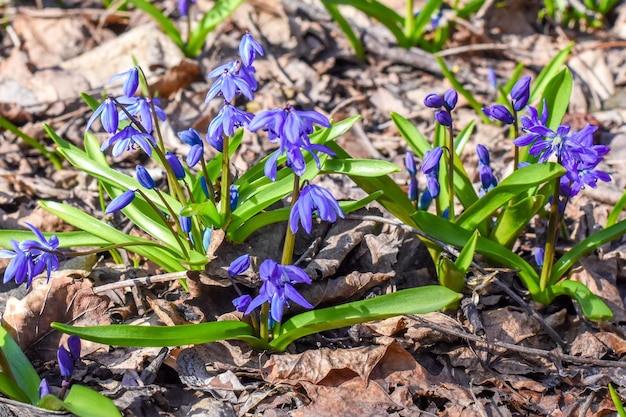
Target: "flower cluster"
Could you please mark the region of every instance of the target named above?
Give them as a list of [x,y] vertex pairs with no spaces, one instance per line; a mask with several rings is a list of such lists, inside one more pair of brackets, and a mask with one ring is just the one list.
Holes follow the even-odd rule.
[[513,110],[513,114],[508,107],[501,104],[496,104],[482,109],[484,114],[492,119],[508,125],[513,125],[516,121],[516,114],[526,106],[530,97],[530,86],[531,78],[530,76],[526,76],[517,81],[510,92],[510,105]]
[[344,218],[343,211],[334,197],[328,190],[320,186],[311,184],[306,184],[302,189],[299,197],[292,209],[290,214],[289,223],[291,230],[294,235],[298,230],[298,225],[301,223],[305,231],[310,234],[312,230],[312,216],[314,212],[317,212],[319,218],[324,221],[335,222],[338,217]]
[[[249,315],[258,307],[265,303],[269,303],[270,307],[270,319],[274,322],[281,322],[285,306],[289,307],[289,300],[307,309],[315,308],[295,289],[294,284],[303,283],[310,284],[311,280],[304,270],[294,265],[281,265],[271,259],[267,259],[260,266],[259,271],[260,277],[263,283],[257,296],[253,299],[248,295],[242,295],[233,300],[234,305],[238,311],[244,312],[245,315]],[[242,273],[250,266],[249,256],[245,255],[236,259],[231,265],[229,269],[229,275],[232,276]]]
[[598,128],[589,124],[578,132],[570,133],[571,129],[569,125],[560,125],[555,131],[545,125],[548,115],[545,103],[544,104],[541,118],[536,108],[528,106],[530,117],[522,117],[522,130],[527,133],[514,140],[515,146],[530,146],[528,153],[538,158],[538,162],[545,162],[554,157],[566,169],[566,173],[561,179],[561,196],[569,198],[575,196],[586,186],[595,188],[598,180],[609,182],[612,178],[606,173],[597,169],[598,165],[609,151],[608,147],[604,145],[595,145],[593,141],[593,135]]
[[458,99],[458,93],[453,89],[448,89],[443,95],[433,94],[428,94],[424,100],[425,105],[430,108],[438,109],[435,113],[435,119],[442,125],[448,127],[452,127],[452,119],[451,112],[456,106]]
[[489,152],[485,146],[479,143],[476,147],[476,151],[478,156],[479,162],[479,175],[481,183],[480,192],[481,197],[483,195],[496,186],[498,182],[494,175],[492,168],[490,166],[490,159]]
[[45,271],[49,281],[51,272],[56,270],[59,267],[58,252],[59,241],[55,234],[48,241],[41,231],[37,228],[29,223],[25,223],[37,237],[37,240],[27,240],[20,242],[11,239],[12,250],[0,250],[0,258],[12,258],[5,271],[3,282],[5,284],[14,279],[17,285],[25,281],[27,289],[31,286],[33,278]]

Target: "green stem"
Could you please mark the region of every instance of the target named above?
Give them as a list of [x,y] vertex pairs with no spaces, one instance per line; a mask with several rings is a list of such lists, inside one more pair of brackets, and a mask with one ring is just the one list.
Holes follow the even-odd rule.
[[[285,238],[282,255],[281,263],[284,265],[289,265],[292,263],[293,255],[295,247],[295,234],[291,230],[289,224],[287,224]],[[300,191],[300,179],[298,175],[294,175],[294,181],[292,193],[291,210],[292,210],[299,197]]]
[[544,257],[540,280],[540,289],[542,292],[546,289],[551,277],[554,263],[556,242],[558,237],[559,223],[559,194],[560,178],[556,178],[554,181],[553,197],[549,215],[547,236],[544,251]]
[[203,156],[201,159],[202,172],[206,182],[209,195],[209,199],[214,203],[215,203],[215,192],[212,181],[211,180],[209,176],[205,160]]
[[413,10],[414,10],[414,0],[407,0],[405,6],[405,35],[408,40],[413,40],[413,33],[415,30],[415,18]]
[[223,142],[222,158],[221,185],[221,192],[220,199],[221,213],[226,222],[230,216],[230,168],[229,145],[230,137],[225,136]]
[[[181,239],[178,233],[173,229],[171,224],[167,220],[161,211],[151,200],[144,192],[139,189],[136,191],[141,194],[144,199],[158,215],[177,241],[184,255],[186,260],[189,261],[190,259],[187,249],[185,245]],[[178,216],[174,217],[179,225],[178,220]]]
[[[517,113],[513,108],[513,114],[514,118],[513,127],[512,134],[513,132],[513,138],[511,139],[515,139],[518,137],[519,133],[519,126],[517,117]],[[513,169],[514,171],[518,169],[520,161],[520,156],[519,147],[514,144],[514,165]]]
[[449,155],[448,176],[449,198],[449,217],[450,221],[455,222],[454,197],[454,161],[455,155],[454,142],[453,129],[452,124],[449,127]]
[[268,342],[269,338],[269,328],[268,324],[269,320],[269,311],[270,305],[267,301],[266,303],[262,304],[261,308],[260,327],[260,337],[263,341]]

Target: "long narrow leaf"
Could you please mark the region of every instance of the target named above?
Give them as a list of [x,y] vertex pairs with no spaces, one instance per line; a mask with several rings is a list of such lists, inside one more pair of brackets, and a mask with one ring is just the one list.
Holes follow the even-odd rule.
[[50,162],[54,165],[55,169],[60,170],[63,168],[60,162],[57,157],[42,144],[36,139],[30,136],[25,133],[15,125],[8,120],[1,116],[0,117],[0,128],[7,131],[12,132],[16,136],[22,139],[24,143],[29,146],[40,151]]
[[122,415],[114,403],[110,399],[95,391],[83,386],[75,384],[71,387],[64,400],[64,408],[76,415],[80,417],[121,417]]
[[444,2],[441,0],[428,0],[427,2],[420,11],[417,17],[414,22],[413,32],[407,35],[407,36],[411,45],[415,45],[418,41],[424,34],[425,27],[430,23],[432,16],[435,12],[441,5]]
[[223,340],[241,340],[256,348],[268,350],[269,346],[254,336],[254,329],[248,323],[237,321],[227,320],[225,321],[207,322],[203,323],[173,326],[153,326],[115,325],[80,327],[54,322],[50,325],[55,329],[64,333],[78,335],[81,339],[88,340],[113,346],[140,347],[161,347],[190,345],[208,343]]
[[519,235],[528,225],[530,221],[544,205],[546,200],[543,195],[532,195],[522,199],[513,205],[505,205],[490,234],[490,239],[508,248],[511,248]]
[[41,381],[36,371],[28,359],[24,354],[18,345],[4,327],[0,325],[0,347],[6,359],[11,372],[20,390],[24,392],[31,404],[36,404],[39,399],[39,386]]
[[331,17],[338,25],[346,37],[353,48],[358,59],[363,62],[365,61],[365,52],[362,44],[359,38],[352,29],[350,24],[343,16],[340,12],[336,4],[333,4],[326,0],[321,0],[322,3]]
[[546,65],[538,75],[531,87],[531,93],[529,101],[529,104],[535,104],[543,96],[544,90],[551,79],[561,70],[563,65],[567,59],[575,43],[572,42],[562,50],[552,59],[548,65]]
[[564,280],[556,285],[548,287],[549,290],[552,294],[551,299],[559,295],[567,295],[575,299],[579,304],[584,315],[589,319],[596,321],[602,321],[609,320],[613,315],[611,309],[603,302],[601,298],[596,295],[586,286],[580,282],[572,280]]
[[[110,242],[95,236],[88,232],[84,231],[74,231],[72,232],[43,233],[45,237],[49,239],[51,236],[56,235],[59,240],[59,247],[63,248],[74,247],[107,246]],[[11,248],[10,241],[13,239],[19,242],[24,240],[33,239],[34,236],[32,231],[20,230],[0,230],[0,248]]]
[[269,344],[274,348],[280,351],[284,350],[294,341],[304,336],[327,330],[335,329],[369,321],[380,320],[391,317],[409,314],[422,314],[439,310],[460,299],[462,295],[440,286],[423,286],[399,291],[395,293],[317,310],[310,311],[294,316],[281,325],[280,334]]
[[572,88],[572,78],[568,69],[564,68],[550,80],[545,89],[543,95],[546,105],[549,110],[546,126],[556,131],[567,111],[569,105]]
[[376,177],[390,174],[395,172],[399,172],[400,168],[396,165],[386,161],[367,159],[327,159],[322,166],[321,173],[326,174],[340,174],[363,177]]
[[156,7],[151,3],[145,0],[126,0],[154,19],[156,23],[160,26],[165,33],[182,51],[186,48],[178,30],[172,21],[166,16]]

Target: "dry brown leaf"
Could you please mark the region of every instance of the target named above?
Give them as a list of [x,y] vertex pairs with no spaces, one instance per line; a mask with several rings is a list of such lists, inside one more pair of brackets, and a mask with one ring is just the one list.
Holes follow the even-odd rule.
[[515,344],[534,336],[539,332],[540,327],[536,320],[535,320],[526,313],[522,312],[510,307],[507,307],[483,312],[483,318],[487,339],[493,341],[497,341]]
[[[24,299],[19,300],[13,297],[9,297],[2,319],[3,324],[11,333],[21,347],[29,353],[36,350],[44,360],[52,360],[56,358],[56,352],[59,345],[60,333],[51,330],[50,325],[53,321],[81,326],[105,325],[112,323],[106,311],[109,304],[109,297],[94,295],[92,282],[85,280],[78,280],[68,277],[61,277],[53,280],[48,284],[43,280],[35,280],[31,290]],[[83,356],[98,349],[108,350],[108,346],[86,341],[82,345]]]

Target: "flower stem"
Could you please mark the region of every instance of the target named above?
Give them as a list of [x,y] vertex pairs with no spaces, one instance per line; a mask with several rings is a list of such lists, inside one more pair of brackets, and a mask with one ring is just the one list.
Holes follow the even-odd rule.
[[554,186],[552,202],[549,215],[547,236],[544,251],[544,257],[540,280],[540,290],[543,291],[547,288],[553,269],[556,242],[558,237],[559,223],[559,219],[560,215],[559,210],[559,194],[560,178],[554,179]]
[[220,201],[221,213],[226,223],[230,216],[230,166],[229,147],[230,137],[225,135],[223,142],[222,158],[221,185]]
[[414,0],[406,0],[405,9],[405,36],[409,44],[413,36],[413,32],[415,31],[415,18],[413,10],[414,8]]
[[[511,139],[515,139],[518,137],[519,133],[519,126],[517,117],[517,113],[514,109],[513,112],[514,119],[513,126],[513,138]],[[514,146],[514,165],[513,169],[514,171],[518,169],[519,167],[520,160],[520,156],[519,147],[515,145]]]
[[[295,234],[291,230],[289,224],[287,224],[286,232],[281,262],[284,265],[288,265],[292,263],[293,255],[295,247]],[[294,182],[292,194],[291,209],[292,211],[294,206],[298,199],[300,192],[300,187],[299,176],[294,175]]]
[[452,124],[449,127],[449,158],[448,175],[449,197],[449,217],[450,221],[455,222],[454,197],[454,161],[455,155],[454,142],[453,129]]

